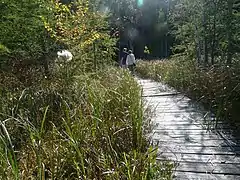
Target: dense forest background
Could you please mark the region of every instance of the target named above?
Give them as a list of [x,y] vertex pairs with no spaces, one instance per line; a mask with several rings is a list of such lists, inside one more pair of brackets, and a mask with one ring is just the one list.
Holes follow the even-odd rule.
[[163,58],[173,54],[183,53],[187,54],[196,59],[199,64],[212,65],[219,62],[231,64],[233,60],[237,55],[240,49],[239,20],[240,1],[236,0],[200,0],[196,1],[184,0],[146,0],[142,1],[130,0],[123,0],[113,1],[109,0],[104,3],[105,11],[110,12],[110,21],[111,27],[118,32],[117,34],[120,39],[118,44],[121,49],[124,46],[134,50],[137,57],[146,58],[144,51],[145,46],[149,47],[150,55],[148,58]]
[[[105,0],[101,1],[97,0],[90,0],[88,5],[92,12],[99,13],[107,17],[108,25],[100,22],[94,24],[93,29],[103,29],[109,32],[111,37],[118,39],[116,47],[122,51],[123,46],[133,50],[138,58],[163,58],[178,53],[186,53],[195,58],[201,64],[214,64],[219,61],[231,64],[233,59],[240,50],[239,43],[239,16],[240,0],[198,0],[196,1],[184,0]],[[21,56],[34,56],[39,60],[46,54],[55,48],[56,43],[46,30],[40,30],[41,26],[44,26],[43,21],[52,22],[57,19],[53,16],[49,10],[51,5],[40,1],[35,3],[10,1],[1,3],[1,15],[2,19],[1,24],[1,54],[11,51],[11,53],[21,52]],[[71,43],[63,42],[58,42],[58,47],[68,47]],[[60,0],[61,3],[68,5],[74,2],[70,0]],[[69,27],[64,30],[73,33],[74,26]],[[146,46],[149,50],[148,57],[144,51]],[[79,23],[83,20],[79,15],[78,19]],[[8,37],[13,37],[14,41],[9,41]],[[39,30],[39,34],[35,35],[34,32]],[[73,6],[70,11],[76,11]],[[19,46],[13,48],[16,43]],[[28,17],[28,21],[24,20]],[[60,35],[58,31],[57,35]]]

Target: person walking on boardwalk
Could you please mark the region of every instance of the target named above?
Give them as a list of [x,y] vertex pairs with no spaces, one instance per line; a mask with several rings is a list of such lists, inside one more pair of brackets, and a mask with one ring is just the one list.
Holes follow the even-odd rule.
[[122,56],[121,57],[120,62],[120,66],[123,68],[127,68],[126,64],[126,60],[128,55],[127,50],[127,48],[123,48]]
[[136,64],[136,60],[134,55],[132,51],[133,50],[129,50],[126,61],[126,64],[131,73],[134,74]]

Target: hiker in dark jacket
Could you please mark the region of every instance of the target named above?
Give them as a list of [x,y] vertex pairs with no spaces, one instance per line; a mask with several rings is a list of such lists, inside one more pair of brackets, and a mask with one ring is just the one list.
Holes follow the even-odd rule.
[[120,65],[122,68],[127,68],[126,64],[126,60],[128,55],[127,50],[127,48],[124,48],[121,56]]

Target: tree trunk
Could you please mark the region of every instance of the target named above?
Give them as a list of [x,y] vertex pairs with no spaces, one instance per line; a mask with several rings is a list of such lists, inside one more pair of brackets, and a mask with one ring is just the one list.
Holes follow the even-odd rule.
[[43,58],[44,62],[44,71],[46,76],[50,75],[49,74],[49,63],[47,55],[44,55],[44,60]]
[[207,35],[206,35],[208,31],[207,26],[207,17],[206,10],[207,12],[206,8],[207,10],[207,4],[206,0],[204,1],[203,10],[203,25],[204,41],[204,65],[207,66],[208,64],[208,48],[207,43],[208,43],[207,39]]
[[166,35],[165,37],[165,58],[169,57],[168,56],[168,40]]
[[232,55],[233,57],[232,48],[233,47],[232,44],[233,39],[232,35],[233,37],[232,33],[233,13],[233,0],[228,0],[228,14],[227,29],[227,38],[228,42],[227,57],[227,63],[229,66],[232,62]]
[[197,62],[197,64],[200,65],[201,61],[201,52],[200,43],[198,29],[196,24],[194,25],[195,29],[195,47]]
[[[95,43],[97,42],[93,42],[93,51],[94,55],[93,53],[94,57],[94,66],[96,72],[97,70],[97,65],[96,52],[96,44]],[[102,64],[101,63],[101,65],[102,65]]]
[[215,57],[214,54],[215,50],[216,38],[216,12],[217,14],[216,7],[216,2],[214,2],[214,10],[213,25],[213,35],[212,40],[211,55],[211,64],[214,65],[214,61]]

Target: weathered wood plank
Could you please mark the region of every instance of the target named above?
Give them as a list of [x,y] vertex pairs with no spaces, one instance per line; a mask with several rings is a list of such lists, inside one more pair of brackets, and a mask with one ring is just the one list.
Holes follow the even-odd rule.
[[156,159],[161,160],[170,160],[174,162],[187,162],[204,163],[217,163],[222,164],[226,163],[231,164],[238,164],[240,163],[240,159],[238,156],[230,155],[219,155],[201,154],[185,154],[183,153],[175,154],[168,152],[161,152],[163,153],[159,153],[159,157]]
[[[235,154],[240,153],[240,151],[235,151],[233,152],[231,148],[229,146],[221,147],[220,146],[218,147],[214,146],[216,147],[200,146],[187,146],[173,145],[165,146],[159,145],[159,152],[169,152],[181,154],[181,153],[186,154],[218,154],[222,154],[237,155]],[[240,161],[239,162],[240,164]]]
[[198,112],[190,112],[182,111],[174,110],[176,111],[162,112],[164,111],[158,112],[160,111],[154,111],[153,121],[159,121],[163,120],[168,121],[186,121],[207,121],[205,122],[210,121],[211,123],[211,120],[206,118],[205,120],[204,118],[204,114],[202,114]]
[[197,129],[201,130],[202,128],[201,124],[200,126],[198,126],[190,124],[185,125],[181,125],[169,124],[171,125],[167,124],[158,124],[157,128],[156,126],[157,130],[169,129],[184,130],[182,129],[186,130]]
[[211,174],[201,173],[197,173],[187,172],[189,173],[183,172],[175,172],[174,176],[172,177],[176,180],[240,180],[240,176],[232,175],[223,175]]
[[[160,134],[211,134],[209,133],[214,134],[219,133],[213,129],[214,130],[208,129],[199,129],[192,131],[194,130],[183,130],[167,129],[157,129],[157,125],[153,125],[155,128],[156,129],[152,131]],[[226,136],[230,134],[232,132],[230,131],[226,132],[223,133],[227,133]],[[223,130],[224,129],[220,130],[223,131]]]
[[[167,121],[166,123],[165,123],[161,121],[159,122],[160,121],[156,121],[152,123],[155,127],[158,132],[162,131],[163,127],[176,127],[174,128],[166,129],[164,130],[168,131],[172,129],[177,129],[178,126],[183,127],[185,127],[182,129],[185,129],[190,126],[194,127],[196,127],[192,129],[196,129],[198,127],[203,127],[202,130],[203,131],[205,131],[205,133],[208,133],[208,128],[213,129],[213,124],[204,124],[203,122],[203,124],[196,122],[197,123],[179,121],[180,122],[172,122],[172,123]],[[160,129],[162,130],[157,130]],[[217,130],[216,128],[215,130]],[[221,130],[220,128],[219,130]]]
[[[177,125],[182,125],[180,124],[189,125],[197,125],[195,126],[203,125],[205,126],[215,124],[215,122],[214,121],[210,122],[207,122],[198,120],[194,121],[190,119],[189,121],[183,120],[178,120],[180,121],[173,119],[169,121],[161,120],[155,120],[154,122],[155,124],[159,124],[172,125],[172,124]],[[230,123],[224,122],[218,122],[218,125],[222,125],[227,126],[230,128],[232,127],[228,124]]]
[[161,156],[156,160],[163,162],[168,162],[178,164],[176,163],[181,163],[185,162],[186,163],[201,164],[205,164],[207,163],[219,165],[217,164],[227,164],[236,165],[240,165],[239,161],[238,161],[239,159],[231,161],[225,160],[221,161],[217,159],[205,159],[205,162],[204,159],[196,158],[194,159],[193,157],[192,159],[188,158],[182,158],[176,161],[177,160],[172,159],[168,159],[165,157],[161,157]]
[[160,151],[159,153],[161,152],[165,154],[172,154],[176,155],[178,154],[183,155],[181,154],[192,155],[200,156],[203,155],[216,155],[223,156],[227,155],[232,156],[236,156],[236,153],[234,152],[224,152],[212,151],[204,150],[201,152],[197,152],[193,151],[189,152],[185,152],[175,151],[170,150],[168,151]]
[[198,130],[192,131],[182,131],[166,130],[159,130],[155,129],[157,130],[153,130],[152,134],[165,135],[171,135],[169,136],[176,135],[197,135],[202,136],[200,135],[204,136],[208,135],[212,136],[216,136],[216,134],[210,131],[202,130],[203,129],[196,131]]
[[[178,130],[184,130],[188,131],[195,130],[201,130],[201,128],[198,126],[192,126],[194,125],[187,127],[188,126],[183,127],[185,126],[175,126],[161,125],[163,124],[159,125],[159,123],[157,127],[156,127],[158,131],[171,130],[169,131]],[[208,130],[214,130],[214,127],[210,126],[209,128],[211,129],[208,129],[208,127],[202,126],[202,130],[203,129],[207,131]],[[219,129],[229,131],[232,130],[228,127],[222,127]]]
[[[229,146],[229,144],[225,142],[227,141],[221,140],[210,140],[201,142],[189,141],[183,141],[179,139],[173,139],[175,140],[171,139],[166,140],[164,139],[165,140],[157,139],[153,139],[152,137],[152,143],[153,145],[166,144],[175,144],[173,145],[183,144],[183,143],[187,146],[192,145],[192,146],[196,145],[203,146],[213,146],[211,145],[218,146]],[[237,146],[236,144],[232,144],[232,147],[236,147]]]
[[[152,134],[155,135],[163,136],[166,135],[171,137],[180,136],[180,135],[185,136],[192,137],[190,136],[207,137],[215,139],[219,138],[222,139],[222,136],[219,135],[218,132],[213,131],[210,131],[203,129],[194,130],[194,131],[190,129],[186,130],[176,129],[178,130],[162,130],[157,129],[153,130]],[[222,135],[228,137],[228,141],[230,139],[231,141],[230,136],[233,140],[237,140],[233,137],[232,138],[230,132],[227,132],[229,133]],[[154,128],[158,128],[157,126]]]
[[187,142],[191,140],[197,142],[201,142],[205,140],[211,140],[209,139],[216,140],[222,140],[222,138],[214,134],[193,134],[195,133],[188,134],[184,133],[184,130],[181,134],[180,132],[182,131],[178,131],[177,133],[154,133],[154,140],[155,138],[158,139],[170,139],[168,138],[177,139],[182,139],[184,143],[186,140]]
[[153,91],[151,90],[150,92],[148,89],[147,93],[148,92],[147,94],[145,90],[145,93],[141,96],[145,98],[152,97],[160,97],[161,98],[165,96],[176,96],[180,94],[179,92],[168,92],[154,93],[148,93]]
[[232,175],[236,175],[240,176],[240,164],[220,164],[204,163],[206,164],[199,163],[199,164],[184,162],[182,162],[178,164],[175,171],[184,172],[193,172],[204,173],[215,174]]

